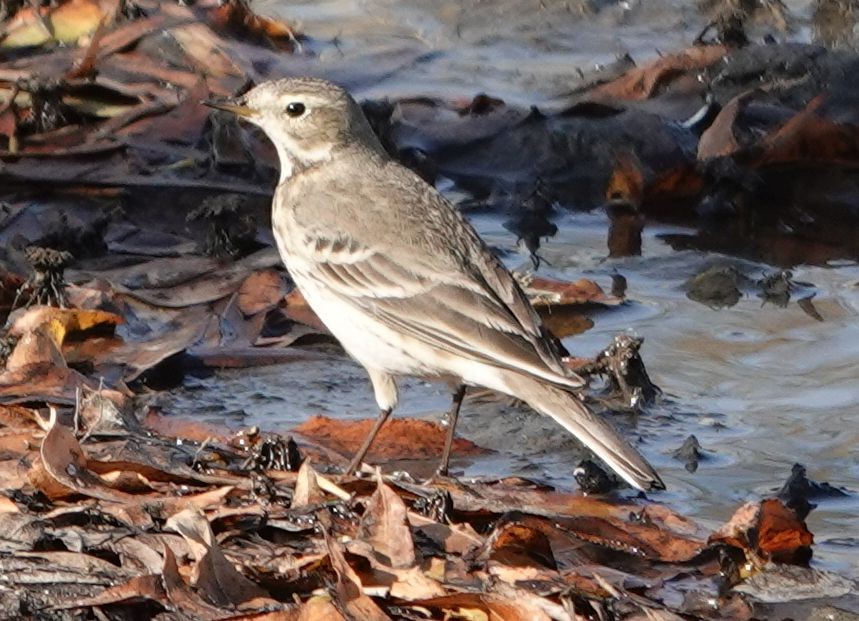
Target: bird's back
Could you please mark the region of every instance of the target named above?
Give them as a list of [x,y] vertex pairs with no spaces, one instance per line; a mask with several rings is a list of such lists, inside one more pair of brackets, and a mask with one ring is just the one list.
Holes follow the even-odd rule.
[[331,161],[297,175],[280,189],[283,214],[272,219],[290,231],[280,231],[287,242],[282,250],[287,266],[300,264],[299,269],[311,270],[363,309],[442,349],[464,352],[484,362],[533,374],[565,387],[581,387],[581,379],[565,370],[531,305],[511,274],[494,256],[467,220],[432,187],[411,171],[381,153],[359,147],[335,154]]

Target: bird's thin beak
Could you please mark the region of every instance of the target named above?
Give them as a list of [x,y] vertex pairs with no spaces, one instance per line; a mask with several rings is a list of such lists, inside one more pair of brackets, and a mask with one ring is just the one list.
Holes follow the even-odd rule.
[[237,99],[228,99],[214,100],[211,99],[200,102],[209,107],[233,113],[240,117],[247,118],[255,116],[255,110],[247,106],[241,101]]

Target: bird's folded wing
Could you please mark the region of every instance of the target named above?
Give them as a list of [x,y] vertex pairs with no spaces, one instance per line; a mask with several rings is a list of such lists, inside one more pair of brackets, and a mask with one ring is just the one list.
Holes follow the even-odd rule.
[[491,257],[482,265],[469,264],[463,269],[439,269],[438,261],[425,264],[417,257],[404,257],[400,261],[366,247],[352,247],[352,252],[318,257],[309,277],[317,280],[343,301],[403,334],[444,351],[454,353],[476,361],[537,376],[564,387],[575,388],[583,384],[581,378],[565,370],[551,344],[544,336],[536,315],[510,274]]

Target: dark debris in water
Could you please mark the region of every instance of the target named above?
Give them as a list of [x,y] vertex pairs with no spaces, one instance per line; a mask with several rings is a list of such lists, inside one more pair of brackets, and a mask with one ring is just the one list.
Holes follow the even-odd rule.
[[606,470],[592,460],[587,459],[581,461],[573,471],[573,475],[581,491],[585,494],[605,494],[615,489],[620,485],[617,479],[613,476],[607,473]]
[[621,404],[626,408],[636,410],[652,403],[662,392],[651,380],[639,352],[645,339],[627,334],[615,336],[610,345],[597,355],[593,361],[577,368],[577,372],[585,376],[599,375],[606,378],[608,383],[607,392],[608,398]]
[[820,500],[845,497],[849,495],[847,491],[842,488],[833,486],[826,482],[819,483],[808,479],[806,467],[798,463],[793,465],[790,476],[776,495],[785,502],[787,506],[793,508],[801,518],[805,518],[817,505],[810,501],[814,500]]
[[690,435],[677,450],[672,453],[672,457],[680,461],[684,462],[684,466],[688,472],[692,473],[696,472],[700,461],[705,455],[702,451],[700,443],[695,435]]

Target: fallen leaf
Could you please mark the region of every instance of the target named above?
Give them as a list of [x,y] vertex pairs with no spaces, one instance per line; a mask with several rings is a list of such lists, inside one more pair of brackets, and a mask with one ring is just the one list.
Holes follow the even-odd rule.
[[317,479],[317,475],[309,460],[305,459],[299,469],[297,476],[291,504],[292,509],[316,504],[320,502],[324,499],[324,493],[320,488]]
[[37,16],[31,8],[19,11],[12,20],[7,23],[0,41],[0,47],[13,48],[39,46],[52,41],[63,43],[75,43],[83,36],[93,33],[106,16],[98,2],[90,0],[67,0],[52,9],[38,9],[42,16]]
[[385,485],[379,473],[377,480],[377,488],[366,504],[359,531],[359,536],[369,543],[385,563],[394,568],[404,568],[413,566],[416,561],[413,541],[407,517],[407,510],[403,501],[389,486]]
[[195,578],[194,583],[199,592],[211,603],[223,607],[235,606],[257,598],[268,598],[268,593],[240,573],[236,569],[226,558],[215,540],[208,521],[198,508],[185,510],[170,517],[164,526],[177,532],[185,538],[197,558],[194,574]]
[[57,345],[62,345],[68,335],[76,335],[96,330],[112,333],[114,328],[125,322],[122,317],[113,313],[98,310],[66,309],[44,306],[36,306],[28,309],[20,314],[12,314],[9,333],[14,336],[21,336],[41,329],[51,336]]
[[54,420],[43,441],[40,450],[41,465],[49,476],[61,486],[79,494],[111,502],[128,503],[138,502],[136,496],[108,488],[102,480],[88,469],[86,457],[71,429]]
[[710,536],[709,543],[722,543],[742,549],[751,560],[761,563],[771,559],[776,562],[806,565],[810,559],[813,537],[803,521],[798,518],[794,510],[788,509],[780,499],[771,498],[758,502],[748,502],[737,510],[728,522]]
[[247,277],[241,284],[237,293],[237,302],[239,310],[246,316],[251,316],[272,309],[282,301],[286,293],[283,279],[280,273],[272,269],[255,272]]
[[[373,460],[397,458],[420,459],[436,458],[441,454],[447,429],[431,421],[413,419],[391,418],[383,426],[368,453],[368,459]],[[352,455],[358,449],[374,423],[374,419],[347,420],[335,419],[323,416],[313,416],[297,427],[294,431],[322,445],[347,455]],[[453,448],[456,454],[472,455],[482,451],[476,445],[465,439],[455,438]]]
[[347,562],[344,556],[341,544],[333,539],[326,532],[325,539],[332,567],[337,575],[336,596],[346,611],[351,617],[365,621],[390,621],[390,617],[384,613],[372,599],[362,593],[362,584],[359,577]]
[[640,100],[652,98],[661,92],[680,76],[709,67],[724,57],[727,52],[727,47],[716,45],[706,45],[704,46],[695,46],[681,52],[664,55],[657,60],[643,67],[636,67],[626,72],[623,76],[594,88],[588,94],[589,101],[610,101],[618,99]]

